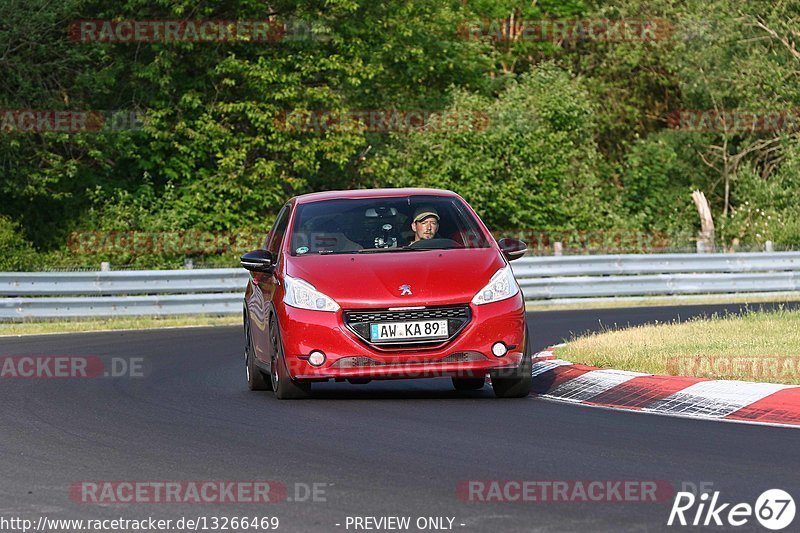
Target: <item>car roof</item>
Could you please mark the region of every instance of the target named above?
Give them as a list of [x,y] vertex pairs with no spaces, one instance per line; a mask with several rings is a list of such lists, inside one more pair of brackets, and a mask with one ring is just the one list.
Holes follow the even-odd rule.
[[291,199],[298,204],[302,204],[324,200],[341,199],[366,198],[391,197],[400,197],[412,195],[434,195],[448,197],[459,197],[456,193],[448,190],[429,188],[380,188],[376,189],[365,189],[317,192],[298,196]]

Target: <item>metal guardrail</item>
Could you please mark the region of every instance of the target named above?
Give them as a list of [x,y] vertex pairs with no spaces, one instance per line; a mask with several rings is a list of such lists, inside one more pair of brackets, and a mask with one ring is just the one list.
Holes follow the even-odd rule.
[[756,253],[717,254],[611,255],[589,256],[560,256],[524,259],[512,264],[515,274],[528,301],[635,296],[666,296],[712,294],[794,292],[800,290],[800,252]]
[[59,296],[76,295],[93,296],[149,294],[216,293],[242,290],[249,274],[243,269],[199,269],[195,270],[116,271],[72,272],[0,273],[0,296]]
[[35,318],[133,316],[205,315],[221,315],[242,313],[243,290],[250,274],[242,268],[222,269],[70,272],[0,273],[0,320],[20,320]]
[[800,271],[800,252],[776,252],[770,253],[752,252],[748,253],[714,254],[696,254],[692,253],[643,255],[639,254],[616,255],[527,257],[512,263],[514,272],[518,279],[547,277],[615,275],[633,275],[683,273],[724,273],[774,271]]
[[89,317],[149,316],[198,315],[226,315],[242,313],[243,292],[235,293],[167,295],[161,296],[150,295],[142,296],[85,297],[23,298],[0,299],[0,320],[43,319],[51,319],[65,317]]
[[[511,263],[527,302],[578,301],[589,298],[669,296],[750,293],[779,293],[800,291],[800,252],[777,252],[771,253],[626,255],[527,257]],[[175,315],[198,314],[219,315],[240,313],[248,273],[242,269],[200,269],[194,270],[81,272],[0,273],[0,320],[18,320],[33,318]]]

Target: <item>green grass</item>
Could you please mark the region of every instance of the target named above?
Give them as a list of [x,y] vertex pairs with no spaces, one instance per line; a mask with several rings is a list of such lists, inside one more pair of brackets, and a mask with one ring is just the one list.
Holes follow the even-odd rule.
[[242,317],[236,314],[231,316],[191,316],[169,317],[121,317],[105,319],[83,319],[10,323],[0,323],[0,336],[96,331],[134,329],[145,329],[175,327],[230,325],[241,325]]
[[672,297],[646,297],[626,299],[587,300],[568,303],[526,303],[526,312],[538,312],[564,310],[645,307],[696,305],[732,304],[739,303],[747,304],[766,303],[787,303],[800,301],[800,297],[796,294],[762,296],[761,295],[728,295],[716,296],[700,295],[680,298]]
[[599,367],[659,374],[684,375],[720,379],[730,379],[792,384],[800,384],[800,312],[781,309],[773,312],[748,312],[742,315],[714,316],[707,319],[694,319],[682,322],[648,325],[613,331],[609,330],[573,338],[567,345],[556,350],[556,356],[570,361]]

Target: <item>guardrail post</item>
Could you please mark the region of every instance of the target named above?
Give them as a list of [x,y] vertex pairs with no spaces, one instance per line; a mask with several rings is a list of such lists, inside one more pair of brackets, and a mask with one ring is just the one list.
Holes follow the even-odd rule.
[[101,262],[100,270],[103,272],[107,272],[111,270],[110,263],[108,262]]
[[773,243],[771,240],[769,240],[765,242],[765,251],[769,253],[770,253],[774,252],[774,248]]
[[563,244],[560,242],[554,242],[553,245],[553,252],[555,256],[559,256],[563,255]]
[[707,252],[706,249],[705,241],[701,240],[696,241],[697,253],[699,254],[703,254]]
[[189,270],[193,269],[193,260],[190,258],[184,260],[184,269]]

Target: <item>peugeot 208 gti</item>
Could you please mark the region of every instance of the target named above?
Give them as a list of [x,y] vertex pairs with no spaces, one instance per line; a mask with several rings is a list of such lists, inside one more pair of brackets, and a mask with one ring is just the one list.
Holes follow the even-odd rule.
[[294,197],[281,210],[261,249],[242,255],[241,265],[251,273],[246,290],[244,316],[246,376],[250,390],[272,389],[278,399],[308,397],[312,383],[331,380],[364,383],[370,380],[448,376],[458,391],[483,388],[487,373],[497,397],[524,397],[531,387],[531,359],[523,297],[508,263],[526,252],[525,243],[514,239],[496,241],[465,200],[453,192],[433,189],[386,189],[323,192]]

